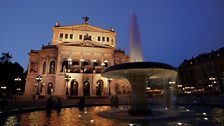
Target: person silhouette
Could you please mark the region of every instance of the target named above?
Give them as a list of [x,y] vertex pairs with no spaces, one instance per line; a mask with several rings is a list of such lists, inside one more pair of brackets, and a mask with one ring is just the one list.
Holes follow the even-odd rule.
[[115,107],[118,107],[119,103],[119,99],[117,95],[116,97],[115,95],[114,102]]
[[85,97],[83,96],[84,97],[80,97],[80,100],[78,104],[79,108],[79,110],[84,110],[85,104]]
[[57,98],[56,106],[57,114],[60,114],[61,112],[61,108],[62,102],[60,97]]
[[52,97],[49,97],[47,101],[46,111],[48,116],[52,113],[51,112],[53,105],[53,101]]

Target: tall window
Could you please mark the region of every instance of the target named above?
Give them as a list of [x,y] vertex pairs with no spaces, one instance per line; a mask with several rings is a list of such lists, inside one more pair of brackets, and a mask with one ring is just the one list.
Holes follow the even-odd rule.
[[46,72],[46,62],[44,62],[43,65],[42,74],[45,74]]
[[62,62],[61,71],[59,72],[63,72],[68,69],[68,61],[64,61]]
[[68,38],[68,34],[65,34],[65,39],[67,39]]
[[98,80],[96,83],[96,95],[97,95],[101,96],[103,91],[103,81],[102,80]]
[[50,67],[49,74],[54,74],[55,72],[55,61],[51,61],[50,63]]
[[109,37],[107,37],[107,42],[109,42]]
[[79,40],[82,40],[82,35],[79,35]]
[[102,41],[105,41],[105,37],[102,37]]
[[50,96],[53,91],[53,83],[49,82],[51,83],[48,83],[47,95],[48,93]]
[[73,39],[73,34],[70,34],[70,39]]
[[102,40],[100,38],[102,37],[98,36],[98,41]]

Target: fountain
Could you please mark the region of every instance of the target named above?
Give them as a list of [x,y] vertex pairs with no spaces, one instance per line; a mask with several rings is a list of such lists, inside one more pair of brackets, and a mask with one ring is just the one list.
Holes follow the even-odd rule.
[[136,15],[133,13],[131,17],[130,30],[129,36],[130,48],[130,62],[116,65],[109,67],[102,72],[102,76],[104,77],[118,79],[122,78],[126,78],[130,83],[132,87],[131,106],[132,107],[128,110],[128,114],[132,116],[150,115],[152,110],[149,108],[145,94],[145,84],[147,79],[153,78],[157,78],[163,80],[163,78],[168,79],[173,79],[175,82],[174,78],[175,79],[177,73],[175,69],[171,66],[167,64],[156,62],[144,62],[142,56],[140,42],[140,38],[138,30],[137,25]]

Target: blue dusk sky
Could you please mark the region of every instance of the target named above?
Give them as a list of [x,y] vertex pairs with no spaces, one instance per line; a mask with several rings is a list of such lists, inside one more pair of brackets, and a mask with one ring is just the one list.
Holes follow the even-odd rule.
[[224,46],[224,0],[63,0],[0,0],[0,53],[5,52],[10,52],[13,57],[13,62],[16,61],[21,64],[26,71],[29,59],[28,54],[31,49],[39,50],[43,44],[51,43],[52,33],[51,29],[57,21],[62,25],[67,25],[82,24],[83,22],[82,17],[86,16],[90,17],[89,24],[106,29],[113,27],[117,34],[116,43],[117,41],[117,48],[125,49],[127,55],[128,53],[128,33],[130,17],[130,12],[132,11],[136,12],[138,19],[138,25],[141,39],[143,55],[145,61],[154,61],[167,63],[176,67],[185,59],[189,59],[203,53],[207,53],[220,48]]

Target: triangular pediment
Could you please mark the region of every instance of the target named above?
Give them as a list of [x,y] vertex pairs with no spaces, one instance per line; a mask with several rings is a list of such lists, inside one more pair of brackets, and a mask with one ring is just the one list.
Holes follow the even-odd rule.
[[86,31],[101,32],[114,32],[110,30],[107,30],[94,26],[86,24],[80,24],[78,25],[64,26],[56,27],[54,28],[61,29],[75,30],[80,31]]
[[86,41],[81,41],[73,43],[70,42],[66,43],[68,42],[64,42],[65,46],[74,46],[87,47],[91,47],[106,48],[110,48],[110,46],[108,45],[100,44],[100,43],[88,40],[84,40]]

